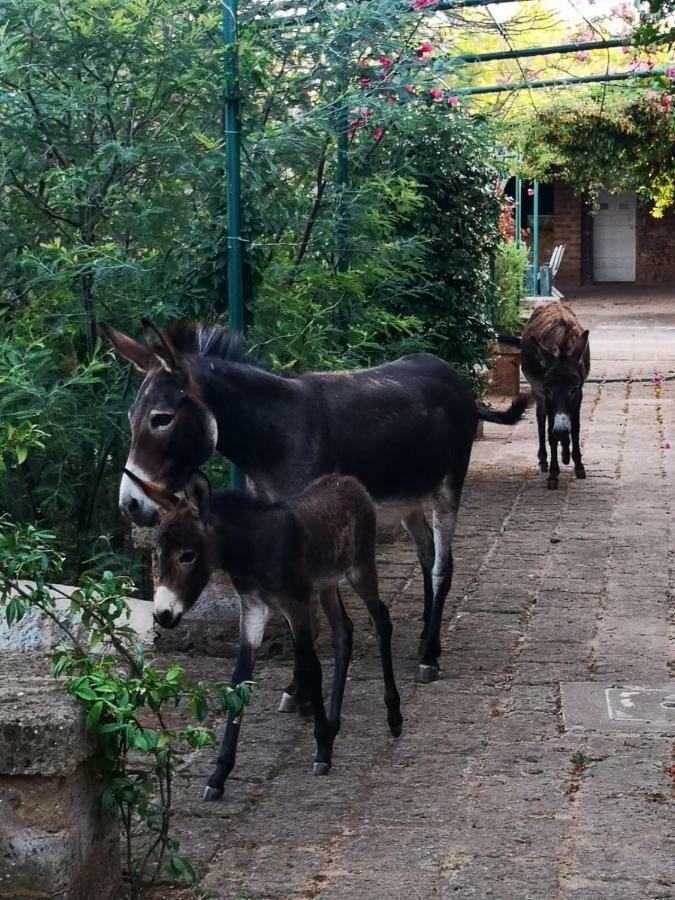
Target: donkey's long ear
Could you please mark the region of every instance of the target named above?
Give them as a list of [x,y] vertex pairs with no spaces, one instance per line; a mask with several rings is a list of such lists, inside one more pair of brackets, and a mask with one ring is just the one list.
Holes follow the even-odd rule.
[[570,355],[574,359],[578,361],[582,358],[588,348],[590,331],[585,329],[579,337]]
[[155,357],[166,371],[174,373],[179,371],[179,356],[171,341],[164,332],[159,329],[151,322],[147,319],[143,317],[142,322],[144,333],[144,339]]
[[540,363],[544,370],[547,371],[553,368],[557,363],[559,356],[559,351],[557,347],[552,351],[542,345],[536,337],[532,337],[530,340]]
[[200,470],[195,470],[190,477],[185,487],[185,495],[187,499],[197,510],[201,519],[204,520],[208,517],[210,509],[212,495],[212,491],[210,483],[207,477]]
[[109,342],[120,357],[132,363],[136,369],[142,372],[147,372],[155,358],[153,353],[149,348],[116,330],[112,328],[103,322],[98,322],[98,329],[103,338]]
[[130,470],[125,467],[124,474],[141,487],[146,496],[158,506],[166,510],[171,510],[175,508],[179,502],[179,498],[165,489],[158,486],[151,482],[143,480]]

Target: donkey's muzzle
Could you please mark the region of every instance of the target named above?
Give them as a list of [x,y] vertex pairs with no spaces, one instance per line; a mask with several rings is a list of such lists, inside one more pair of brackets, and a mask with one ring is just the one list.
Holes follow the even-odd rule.
[[569,415],[562,413],[557,413],[554,417],[553,427],[552,430],[554,434],[561,435],[569,434],[571,430],[571,421]]
[[164,628],[171,629],[176,627],[182,619],[182,613],[175,613],[170,610],[166,609],[153,614],[153,618],[157,624]]

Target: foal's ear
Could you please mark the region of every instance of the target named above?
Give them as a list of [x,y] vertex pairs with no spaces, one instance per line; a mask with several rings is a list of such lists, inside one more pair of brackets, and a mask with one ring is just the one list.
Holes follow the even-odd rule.
[[174,373],[179,372],[179,356],[173,344],[167,335],[146,318],[142,318],[142,322],[145,341],[153,356],[167,372]]
[[559,351],[557,347],[552,351],[542,345],[536,337],[532,337],[531,341],[539,361],[545,371],[549,370],[555,366],[559,357]]
[[124,474],[141,487],[146,496],[158,506],[166,510],[171,510],[175,508],[179,502],[179,499],[169,491],[151,482],[143,480],[130,470],[125,467]]
[[103,338],[109,342],[120,357],[132,363],[136,369],[144,373],[148,371],[155,357],[149,348],[116,330],[112,328],[103,322],[98,322],[98,329]]
[[583,357],[588,347],[590,330],[584,330],[582,334],[579,337],[575,345],[571,354],[574,359],[579,360]]
[[185,495],[187,499],[197,510],[201,519],[205,520],[208,516],[210,510],[212,491],[210,483],[207,477],[200,470],[195,470],[190,477],[185,487]]

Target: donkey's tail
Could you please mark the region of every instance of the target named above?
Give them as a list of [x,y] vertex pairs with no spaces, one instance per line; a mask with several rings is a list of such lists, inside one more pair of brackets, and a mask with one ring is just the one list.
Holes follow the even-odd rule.
[[532,393],[528,392],[519,394],[508,409],[503,411],[495,410],[478,401],[476,403],[477,410],[479,419],[498,424],[509,425],[513,425],[520,421],[526,410],[530,406],[534,399]]

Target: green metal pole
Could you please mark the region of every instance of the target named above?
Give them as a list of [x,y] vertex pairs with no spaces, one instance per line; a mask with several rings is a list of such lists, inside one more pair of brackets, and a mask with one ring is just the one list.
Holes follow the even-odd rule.
[[532,244],[533,252],[532,256],[533,260],[533,279],[534,295],[539,295],[539,281],[538,277],[539,263],[539,182],[536,178],[533,183],[533,227]]
[[[224,0],[223,11],[224,67],[225,82],[224,95],[224,128],[226,144],[227,254],[227,281],[229,325],[233,334],[242,335],[243,326],[241,219],[241,119],[237,35],[237,0]],[[230,480],[232,488],[241,489],[245,487],[244,474],[235,466],[231,466]]]
[[[660,67],[647,71],[639,71],[557,79],[535,80],[480,87],[455,88],[453,93],[459,96],[478,95],[536,89],[551,87],[596,83],[617,82],[626,81],[636,78],[652,78],[656,76],[666,74],[666,67]],[[672,68],[675,63],[669,63]]]
[[337,256],[337,271],[342,273],[347,271],[349,267],[349,234],[350,230],[349,213],[347,203],[347,193],[349,181],[349,140],[348,136],[349,122],[349,112],[347,106],[342,106],[336,115],[337,145],[336,178],[337,219],[336,230]]
[[[613,39],[562,44],[482,53],[470,53],[458,55],[450,58],[450,63],[472,63],[512,59],[545,55],[577,53],[581,51],[616,48],[631,45],[631,38]],[[656,44],[667,43],[669,39],[662,37],[655,42]]]
[[515,242],[516,246],[520,246],[521,242],[522,222],[522,181],[521,176],[518,172],[515,177]]

